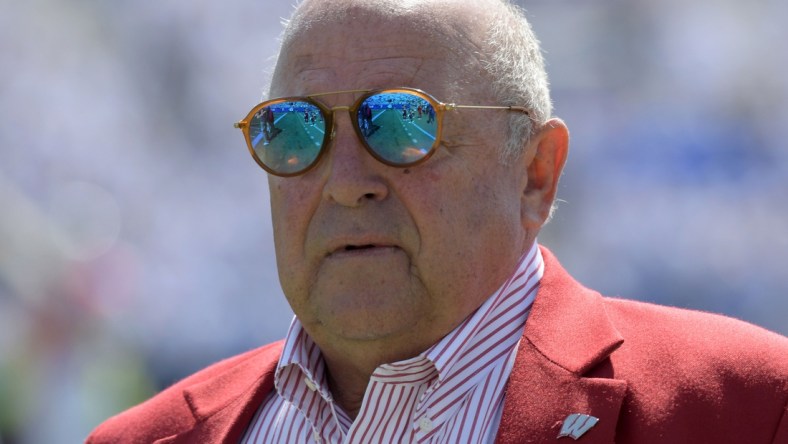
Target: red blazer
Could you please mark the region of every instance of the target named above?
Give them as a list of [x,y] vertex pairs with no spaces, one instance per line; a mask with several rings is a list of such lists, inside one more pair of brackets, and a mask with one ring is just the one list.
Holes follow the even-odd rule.
[[[573,443],[571,436],[558,438],[565,418],[574,413],[592,415],[600,420],[578,439],[582,443],[788,443],[788,338],[737,320],[710,314],[604,297],[578,284],[544,247],[545,273],[525,328],[507,389],[503,414],[497,438],[497,443]],[[219,362],[173,385],[151,399],[102,423],[87,439],[87,443],[237,443],[266,395],[273,389],[274,370],[282,348],[281,341]]]

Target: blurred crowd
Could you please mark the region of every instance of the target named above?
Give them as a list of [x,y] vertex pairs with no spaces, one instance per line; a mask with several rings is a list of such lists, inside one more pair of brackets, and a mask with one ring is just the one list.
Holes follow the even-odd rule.
[[[261,99],[275,53],[281,18],[290,14],[290,0],[216,2],[204,1],[0,0],[0,443],[78,442],[100,421],[208,363],[283,336],[292,315],[279,288],[273,252],[265,173],[250,158],[240,133],[231,126]],[[557,115],[566,120],[572,133],[570,160],[561,186],[559,210],[540,238],[584,284],[609,294],[721,313],[788,335],[788,113],[788,3],[781,0],[702,0],[697,2],[630,0],[583,2],[536,0],[523,3],[545,49]]]

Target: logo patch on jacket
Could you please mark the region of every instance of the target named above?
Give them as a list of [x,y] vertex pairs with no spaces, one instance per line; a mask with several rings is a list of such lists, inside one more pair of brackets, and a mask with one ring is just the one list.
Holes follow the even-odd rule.
[[566,417],[566,418],[563,422],[561,430],[557,438],[570,437],[575,440],[579,439],[584,434],[595,425],[599,420],[599,418],[590,415],[577,413],[573,413]]

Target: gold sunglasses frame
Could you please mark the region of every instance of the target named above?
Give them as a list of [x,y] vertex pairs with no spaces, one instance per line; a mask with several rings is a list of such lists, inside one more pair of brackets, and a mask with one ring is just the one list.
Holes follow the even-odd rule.
[[[316,166],[333,141],[336,131],[334,124],[334,115],[336,111],[347,110],[357,137],[370,155],[383,164],[394,167],[403,168],[410,167],[423,163],[431,157],[440,145],[444,112],[461,109],[500,110],[521,112],[530,118],[530,114],[527,108],[519,106],[481,105],[461,105],[441,102],[429,94],[419,89],[406,87],[375,89],[345,90],[312,94],[305,96],[293,96],[268,100],[260,103],[252,108],[242,120],[234,123],[234,127],[242,130],[249,151],[253,158],[259,166],[269,173],[281,177],[290,177],[304,174]],[[434,141],[425,155],[415,161],[403,164],[391,162],[382,157],[367,143],[358,122],[357,114],[359,109],[365,100],[372,96],[386,93],[406,93],[423,99],[429,103],[435,111],[436,130]],[[281,103],[296,101],[306,102],[317,107],[323,115],[326,130],[318,153],[314,160],[306,167],[296,172],[288,173],[283,173],[275,171],[263,163],[255,152],[250,135],[250,123],[256,114],[264,108]],[[314,98],[323,96],[361,93],[351,106],[344,105],[329,107]]]

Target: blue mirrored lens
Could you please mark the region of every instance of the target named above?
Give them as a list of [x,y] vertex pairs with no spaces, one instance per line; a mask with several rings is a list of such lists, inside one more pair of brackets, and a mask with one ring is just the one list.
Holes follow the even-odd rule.
[[325,136],[325,119],[320,109],[311,103],[302,101],[277,103],[263,108],[250,120],[249,133],[253,148],[259,160],[270,169],[280,174],[294,174],[302,171],[312,165],[319,155]]
[[358,124],[363,137],[370,148],[381,158],[392,164],[406,165],[419,161],[429,153],[435,143],[437,131],[436,112],[430,102],[423,98],[407,92],[387,92],[373,95],[363,101],[357,113]]

